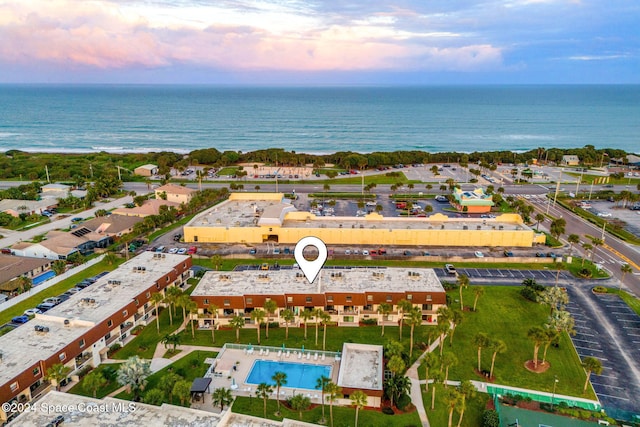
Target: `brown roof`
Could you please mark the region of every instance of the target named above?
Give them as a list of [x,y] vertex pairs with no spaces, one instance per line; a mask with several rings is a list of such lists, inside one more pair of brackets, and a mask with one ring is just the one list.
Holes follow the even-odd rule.
[[31,271],[50,264],[53,260],[48,259],[14,256],[10,255],[0,254],[0,283],[8,281],[25,274]]
[[137,216],[141,217],[153,215],[158,215],[160,211],[161,206],[177,207],[181,204],[160,199],[151,199],[145,201],[142,206],[138,207],[130,208],[119,208],[114,210],[113,214],[129,216]]
[[188,195],[198,191],[197,190],[182,186],[173,184],[167,184],[162,186],[155,189],[155,192],[158,193],[166,192],[168,194],[184,194]]
[[143,221],[138,217],[112,214],[108,216],[95,218],[85,222],[81,225],[85,228],[99,233],[103,236],[108,235],[115,235],[131,228],[138,222]]

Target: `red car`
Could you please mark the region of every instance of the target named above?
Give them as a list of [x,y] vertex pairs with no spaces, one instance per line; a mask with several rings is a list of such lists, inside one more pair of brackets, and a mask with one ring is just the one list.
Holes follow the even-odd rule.
[[197,247],[193,246],[189,247],[189,248],[187,252],[187,254],[195,254],[197,251]]

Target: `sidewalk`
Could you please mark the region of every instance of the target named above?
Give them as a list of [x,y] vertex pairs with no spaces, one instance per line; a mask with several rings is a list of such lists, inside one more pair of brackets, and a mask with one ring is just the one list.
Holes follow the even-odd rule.
[[420,355],[414,363],[407,371],[407,376],[411,382],[411,389],[410,393],[412,402],[416,408],[420,418],[423,427],[431,427],[424,406],[422,391],[420,384],[424,384],[425,380],[419,380],[419,376],[418,369],[422,360],[426,354],[435,350],[439,345],[440,341],[440,337],[437,338],[425,352]]

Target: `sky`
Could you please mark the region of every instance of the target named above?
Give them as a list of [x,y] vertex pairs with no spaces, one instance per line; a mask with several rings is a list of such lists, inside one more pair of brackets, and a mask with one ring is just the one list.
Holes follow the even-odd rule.
[[512,84],[597,84],[640,83],[640,0],[333,0],[210,0],[0,0],[0,83],[87,83],[277,85],[345,85]]

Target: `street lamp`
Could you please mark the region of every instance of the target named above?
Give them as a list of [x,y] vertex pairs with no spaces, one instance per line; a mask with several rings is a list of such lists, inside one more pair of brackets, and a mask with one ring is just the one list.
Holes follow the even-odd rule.
[[554,380],[552,396],[551,403],[551,411],[553,411],[554,400],[555,396],[556,388],[557,384],[559,381],[557,377],[558,376],[554,376]]

